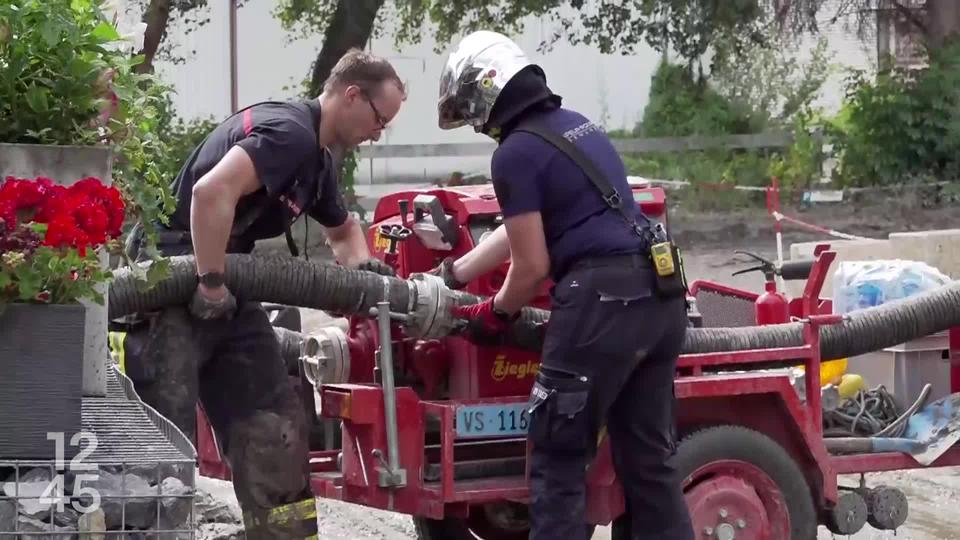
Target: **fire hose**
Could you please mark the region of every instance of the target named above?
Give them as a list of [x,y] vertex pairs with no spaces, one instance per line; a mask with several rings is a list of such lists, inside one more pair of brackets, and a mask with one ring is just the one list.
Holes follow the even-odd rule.
[[[445,288],[437,277],[422,274],[403,279],[383,276],[370,272],[349,269],[334,264],[290,258],[270,258],[233,254],[226,257],[226,284],[238,298],[252,301],[269,302],[346,314],[368,314],[381,301],[389,302],[391,317],[402,320],[409,335],[422,338],[439,337],[450,334],[456,325],[449,313],[450,305],[478,303],[482,298]],[[848,314],[841,323],[820,327],[821,356],[828,359],[850,357],[892,346],[960,325],[960,282],[954,282],[938,289]],[[143,289],[133,271],[127,267],[115,270],[108,297],[108,312],[111,319],[188,303],[196,287],[195,264],[192,256],[170,256],[170,276],[149,289]],[[689,354],[799,346],[803,344],[803,321],[772,325],[729,328],[688,328],[682,352]],[[505,337],[507,344],[530,350],[539,350],[542,344],[542,326],[549,318],[549,311],[526,307]]]

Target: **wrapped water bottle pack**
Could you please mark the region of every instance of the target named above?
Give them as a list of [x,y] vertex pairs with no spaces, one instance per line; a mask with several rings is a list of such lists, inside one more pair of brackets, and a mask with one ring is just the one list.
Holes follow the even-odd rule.
[[938,288],[952,281],[950,277],[944,274],[937,269],[923,262],[899,260],[857,261],[841,261],[833,277],[833,313],[841,314],[875,306]]

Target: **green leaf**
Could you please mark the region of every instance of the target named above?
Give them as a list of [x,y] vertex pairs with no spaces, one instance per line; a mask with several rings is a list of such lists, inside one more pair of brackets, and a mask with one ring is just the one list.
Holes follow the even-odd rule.
[[93,36],[105,42],[110,42],[119,40],[121,36],[113,25],[107,22],[101,22],[92,32]]
[[147,270],[146,275],[146,288],[149,289],[153,288],[156,284],[168,277],[170,267],[170,263],[168,259],[164,258],[152,263]]
[[49,104],[47,98],[48,89],[37,87],[32,85],[26,90],[25,97],[29,106],[34,112],[43,113],[49,111]]
[[41,25],[40,32],[44,40],[50,48],[53,48],[60,40],[61,29],[55,20],[50,20],[48,19]]
[[88,11],[92,7],[91,0],[71,0],[71,9],[76,12],[81,13]]

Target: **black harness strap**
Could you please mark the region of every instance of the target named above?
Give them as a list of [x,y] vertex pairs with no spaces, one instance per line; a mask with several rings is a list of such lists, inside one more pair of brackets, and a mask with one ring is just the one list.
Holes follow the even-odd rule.
[[571,159],[584,173],[599,192],[604,202],[612,209],[616,210],[635,234],[649,243],[651,239],[651,232],[649,226],[641,226],[626,211],[625,202],[621,196],[613,187],[609,181],[592,160],[584,154],[582,150],[562,135],[550,129],[538,118],[523,120],[514,130],[526,132],[536,135],[550,143]]

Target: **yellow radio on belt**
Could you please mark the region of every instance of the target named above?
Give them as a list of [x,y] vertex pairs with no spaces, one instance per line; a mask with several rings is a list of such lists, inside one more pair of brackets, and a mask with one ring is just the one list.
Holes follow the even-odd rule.
[[675,268],[671,242],[662,242],[652,245],[650,249],[651,256],[655,264],[656,270],[658,275],[664,277],[673,275],[677,268]]
[[687,292],[687,287],[682,258],[679,248],[670,239],[661,223],[656,223],[653,232],[652,244],[649,249],[650,258],[655,267],[654,281],[657,292],[662,297],[668,298],[685,296]]

